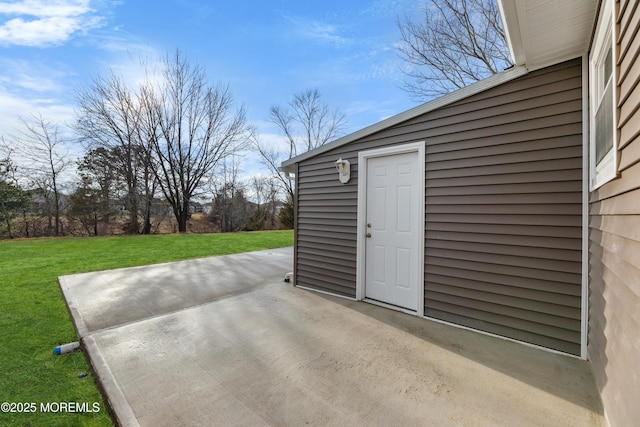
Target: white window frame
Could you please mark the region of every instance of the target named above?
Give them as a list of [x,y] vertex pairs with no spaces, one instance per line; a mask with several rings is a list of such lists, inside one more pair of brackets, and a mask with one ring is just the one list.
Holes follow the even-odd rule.
[[[596,189],[615,178],[617,174],[618,159],[617,152],[617,119],[616,96],[616,47],[614,31],[615,27],[614,2],[610,0],[604,0],[602,3],[594,40],[589,57],[589,87],[590,109],[589,117],[590,125],[590,186],[592,191]],[[600,66],[605,60],[609,48],[611,48],[613,61],[612,70],[612,87],[613,125],[613,145],[600,162],[596,165],[596,112],[599,105],[601,96],[597,96],[605,89],[599,87],[601,81]]]

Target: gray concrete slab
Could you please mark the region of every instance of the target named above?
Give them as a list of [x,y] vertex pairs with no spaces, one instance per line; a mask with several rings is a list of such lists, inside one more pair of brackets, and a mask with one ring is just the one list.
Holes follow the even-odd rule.
[[303,290],[282,282],[282,276],[292,268],[291,248],[139,268],[61,277],[61,285],[89,357],[121,424],[149,426],[170,425],[470,425],[606,426],[598,394],[588,362],[367,304]]

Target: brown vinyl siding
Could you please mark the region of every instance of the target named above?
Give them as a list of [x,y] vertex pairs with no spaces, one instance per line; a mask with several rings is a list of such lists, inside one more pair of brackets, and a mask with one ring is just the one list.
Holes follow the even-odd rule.
[[[298,172],[297,285],[355,297],[358,151],[417,141],[426,141],[425,246],[425,315],[431,317],[575,354],[580,351],[582,136],[581,60],[575,60],[537,71],[300,162]],[[352,180],[346,185],[340,184],[333,164],[339,157],[350,160],[352,167]]]
[[[487,92],[482,100],[469,99],[461,106],[453,107],[449,114],[460,117],[462,107],[475,107],[473,125],[458,139],[427,144],[425,310],[427,316],[575,354],[580,352],[581,259],[582,112],[580,61],[539,72],[500,87],[497,107],[487,108],[482,105],[492,94]],[[537,97],[533,101],[518,98],[524,94]],[[446,114],[447,107],[439,113]]]
[[315,162],[311,158],[309,161],[298,165],[297,204],[298,204],[296,237],[297,247],[297,267],[295,281],[296,285],[347,296],[355,297],[356,219],[357,193],[357,181],[353,179],[354,173],[352,169],[352,181],[346,185],[341,185],[337,179],[337,173],[332,163],[328,169],[326,162]]
[[618,15],[616,37],[618,48],[617,86],[618,114],[618,178],[606,184],[591,194],[590,215],[590,263],[589,267],[590,289],[590,304],[588,352],[607,415],[611,425],[626,425],[633,420],[640,420],[640,406],[636,404],[640,398],[640,372],[637,366],[637,360],[640,350],[640,113],[640,0],[621,1],[617,6]]

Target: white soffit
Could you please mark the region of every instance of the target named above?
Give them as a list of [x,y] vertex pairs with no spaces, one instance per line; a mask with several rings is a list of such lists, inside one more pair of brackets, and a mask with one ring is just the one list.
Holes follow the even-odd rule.
[[561,62],[585,54],[588,50],[595,21],[599,0],[498,0],[512,55],[517,65],[525,65],[530,69],[535,69]]

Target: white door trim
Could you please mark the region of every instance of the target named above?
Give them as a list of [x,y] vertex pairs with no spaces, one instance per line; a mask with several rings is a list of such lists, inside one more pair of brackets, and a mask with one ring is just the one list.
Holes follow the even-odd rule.
[[357,217],[356,299],[357,300],[365,300],[365,268],[366,258],[365,254],[366,240],[367,172],[367,166],[369,158],[374,158],[406,153],[417,152],[419,160],[418,178],[421,184],[418,188],[421,209],[418,213],[421,225],[415,238],[420,240],[418,246],[419,250],[418,259],[423,260],[419,264],[418,277],[422,278],[421,284],[419,284],[416,297],[418,302],[417,312],[413,313],[420,317],[424,316],[424,252],[425,190],[425,141],[358,152],[358,194]]

